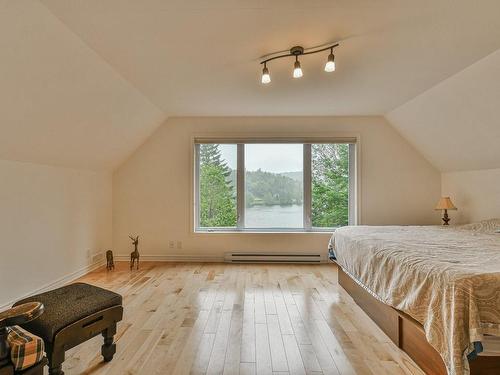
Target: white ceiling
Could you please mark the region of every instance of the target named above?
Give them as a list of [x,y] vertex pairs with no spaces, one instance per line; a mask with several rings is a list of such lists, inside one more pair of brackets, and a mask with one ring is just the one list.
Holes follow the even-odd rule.
[[[353,115],[384,114],[500,47],[500,2],[496,0],[481,0],[480,4],[467,0],[356,0],[141,0],[89,0],[83,1],[41,0],[53,13],[122,75],[168,115]],[[304,79],[291,80],[292,60],[276,61],[269,65],[273,80],[271,86],[263,87],[260,83],[259,57],[298,44],[307,47],[344,39],[337,55],[338,73],[330,75],[322,71],[327,55],[303,57]]]
[[[2,105],[0,129],[7,137],[0,137],[0,158],[22,160],[96,169],[117,167],[167,116],[198,115],[383,115],[500,48],[500,2],[496,0],[471,1],[467,0],[272,0],[0,0],[0,98]],[[304,78],[297,80],[290,78],[292,61],[275,61],[269,65],[273,81],[268,87],[260,84],[259,56],[300,44],[308,47],[338,40],[342,41],[336,56],[337,72],[330,74],[321,71],[327,54],[303,57]]]

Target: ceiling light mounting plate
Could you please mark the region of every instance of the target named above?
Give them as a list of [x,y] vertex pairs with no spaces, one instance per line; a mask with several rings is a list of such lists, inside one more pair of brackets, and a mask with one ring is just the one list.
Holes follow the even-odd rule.
[[290,54],[296,56],[298,56],[304,54],[304,48],[301,46],[295,46],[290,49]]

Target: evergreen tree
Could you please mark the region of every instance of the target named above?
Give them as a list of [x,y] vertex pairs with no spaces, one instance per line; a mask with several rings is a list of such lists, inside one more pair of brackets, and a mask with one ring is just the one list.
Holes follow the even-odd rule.
[[218,144],[201,144],[200,148],[200,225],[203,227],[228,227],[235,226],[237,218],[236,209],[236,202],[234,188],[230,180],[231,174],[231,170],[222,158]]
[[348,225],[349,180],[349,146],[346,144],[313,144],[312,149],[312,224],[316,227],[332,227]]
[[200,144],[200,165],[213,165],[221,167],[223,169],[225,177],[229,177],[231,173],[231,169],[227,165],[227,164],[222,158],[221,153],[219,148],[219,144]]

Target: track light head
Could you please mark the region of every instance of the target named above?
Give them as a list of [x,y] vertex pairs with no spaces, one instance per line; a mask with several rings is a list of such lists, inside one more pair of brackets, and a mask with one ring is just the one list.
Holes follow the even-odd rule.
[[325,72],[334,72],[336,68],[335,63],[335,57],[333,53],[333,49],[332,48],[331,52],[328,57],[327,63],[325,65],[325,69],[324,67]]
[[297,58],[294,64],[293,78],[300,78],[304,75],[303,74],[300,63]]
[[269,71],[266,65],[264,63],[264,68],[263,68],[261,80],[262,84],[267,84],[271,82],[271,78],[269,72]]

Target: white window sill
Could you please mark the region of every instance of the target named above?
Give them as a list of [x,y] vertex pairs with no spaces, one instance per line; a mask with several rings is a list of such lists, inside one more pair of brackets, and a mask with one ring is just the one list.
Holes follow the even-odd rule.
[[227,228],[198,228],[194,230],[194,234],[325,234],[333,232],[336,228],[313,228],[308,230],[304,229],[296,228],[284,228],[286,229],[278,228],[249,228],[245,229]]

